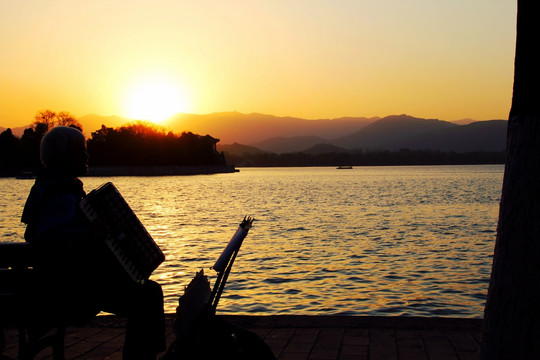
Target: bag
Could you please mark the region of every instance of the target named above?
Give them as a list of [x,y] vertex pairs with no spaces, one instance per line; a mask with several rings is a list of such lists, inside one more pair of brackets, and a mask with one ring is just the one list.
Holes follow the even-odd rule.
[[176,334],[176,339],[171,345],[162,360],[199,359],[231,359],[250,360],[254,359],[267,360],[274,360],[275,356],[266,343],[256,334],[248,330],[239,327],[214,314],[209,306],[210,288],[208,280],[201,269],[186,288],[183,296],[179,297],[179,305],[176,312],[176,318],[173,327]]
[[214,315],[201,324],[198,336],[192,337],[192,341],[188,342],[178,338],[172,343],[162,360],[201,359],[209,359],[272,360],[276,359],[272,351],[264,341],[259,336],[252,332],[230,323],[219,316]]

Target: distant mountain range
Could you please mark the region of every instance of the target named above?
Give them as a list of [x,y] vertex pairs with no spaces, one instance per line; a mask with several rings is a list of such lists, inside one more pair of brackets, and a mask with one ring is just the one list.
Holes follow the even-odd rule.
[[[177,133],[188,131],[203,135],[208,134],[219,139],[218,148],[223,151],[237,154],[261,151],[278,153],[301,152],[316,154],[327,152],[348,152],[360,149],[369,150],[398,150],[404,148],[415,150],[434,150],[459,152],[478,151],[502,151],[506,145],[506,120],[475,121],[468,119],[455,122],[418,118],[407,115],[393,115],[382,118],[350,117],[331,119],[310,120],[292,117],[280,117],[255,113],[251,114],[244,114],[236,112],[224,112],[204,115],[188,114],[179,114],[171,118],[164,126]],[[87,115],[79,118],[87,135],[105,125],[109,127],[117,127],[134,121],[116,116]],[[15,135],[20,137],[25,127],[11,129]],[[0,127],[0,132],[6,129]]]
[[505,149],[506,143],[507,120],[496,120],[471,122],[466,125],[460,125],[450,122],[433,119],[425,119],[417,118],[406,115],[395,115],[376,120],[356,131],[344,136],[333,138],[328,137],[324,138],[309,136],[295,137],[280,137],[272,138],[256,143],[248,144],[259,149],[274,153],[297,152],[319,153],[324,152],[347,152],[361,149],[368,150],[389,150],[393,151],[405,148],[413,150],[432,150],[462,152],[479,151],[501,151]]
[[359,117],[347,117],[332,119],[309,120],[295,117],[281,117],[256,113],[246,114],[235,112],[224,112],[204,115],[184,114],[178,114],[167,121],[167,126],[174,131],[190,131],[200,134],[209,134],[220,139],[221,144],[229,144],[236,143],[252,145],[271,138],[284,137],[308,137],[335,138],[344,136],[359,130],[379,119],[378,117],[371,118]]

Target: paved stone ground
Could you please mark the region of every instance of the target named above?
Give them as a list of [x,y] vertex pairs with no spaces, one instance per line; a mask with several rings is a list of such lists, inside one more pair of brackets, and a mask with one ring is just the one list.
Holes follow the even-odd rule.
[[[468,360],[477,359],[480,339],[481,320],[476,319],[389,317],[340,316],[224,316],[227,320],[260,335],[271,348],[278,360],[306,359],[409,360]],[[124,321],[116,317],[100,316],[97,320],[82,328],[68,328],[65,341],[65,349],[66,359],[97,360],[111,359],[120,360],[123,341]],[[15,360],[17,352],[17,332],[13,329],[5,329],[6,347],[4,354]],[[174,316],[167,316],[168,344],[174,340],[174,334],[171,327]],[[50,350],[45,350],[35,359],[52,359]]]

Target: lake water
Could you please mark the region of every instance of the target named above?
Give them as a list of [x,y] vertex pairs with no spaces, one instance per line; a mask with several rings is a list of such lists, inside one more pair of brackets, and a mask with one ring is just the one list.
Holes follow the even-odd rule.
[[[107,181],[114,183],[164,252],[167,259],[151,276],[164,287],[166,312],[175,312],[178,297],[197,271],[203,267],[213,285],[216,273],[210,269],[246,214],[256,219],[241,249],[218,307],[218,312],[236,314],[323,314],[417,316],[482,317],[491,267],[503,173],[503,165],[483,166],[446,166],[358,167],[351,170],[337,170],[333,168],[242,168],[240,173],[196,176],[83,178],[85,189],[89,191]],[[20,215],[33,180],[0,179],[3,196],[0,200],[0,241],[22,241],[24,228],[20,221]]]

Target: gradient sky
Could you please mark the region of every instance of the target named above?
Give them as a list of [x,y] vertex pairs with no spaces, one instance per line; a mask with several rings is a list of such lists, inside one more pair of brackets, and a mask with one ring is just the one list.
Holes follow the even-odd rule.
[[63,0],[0,0],[0,126],[11,127],[29,124],[38,110],[68,111],[77,116],[95,114],[157,120],[177,112],[204,113],[224,111],[255,112],[312,119],[348,116],[382,116],[405,113],[415,116],[446,120],[507,118],[512,94],[516,9],[516,0],[196,0],[99,0],[85,1]]

